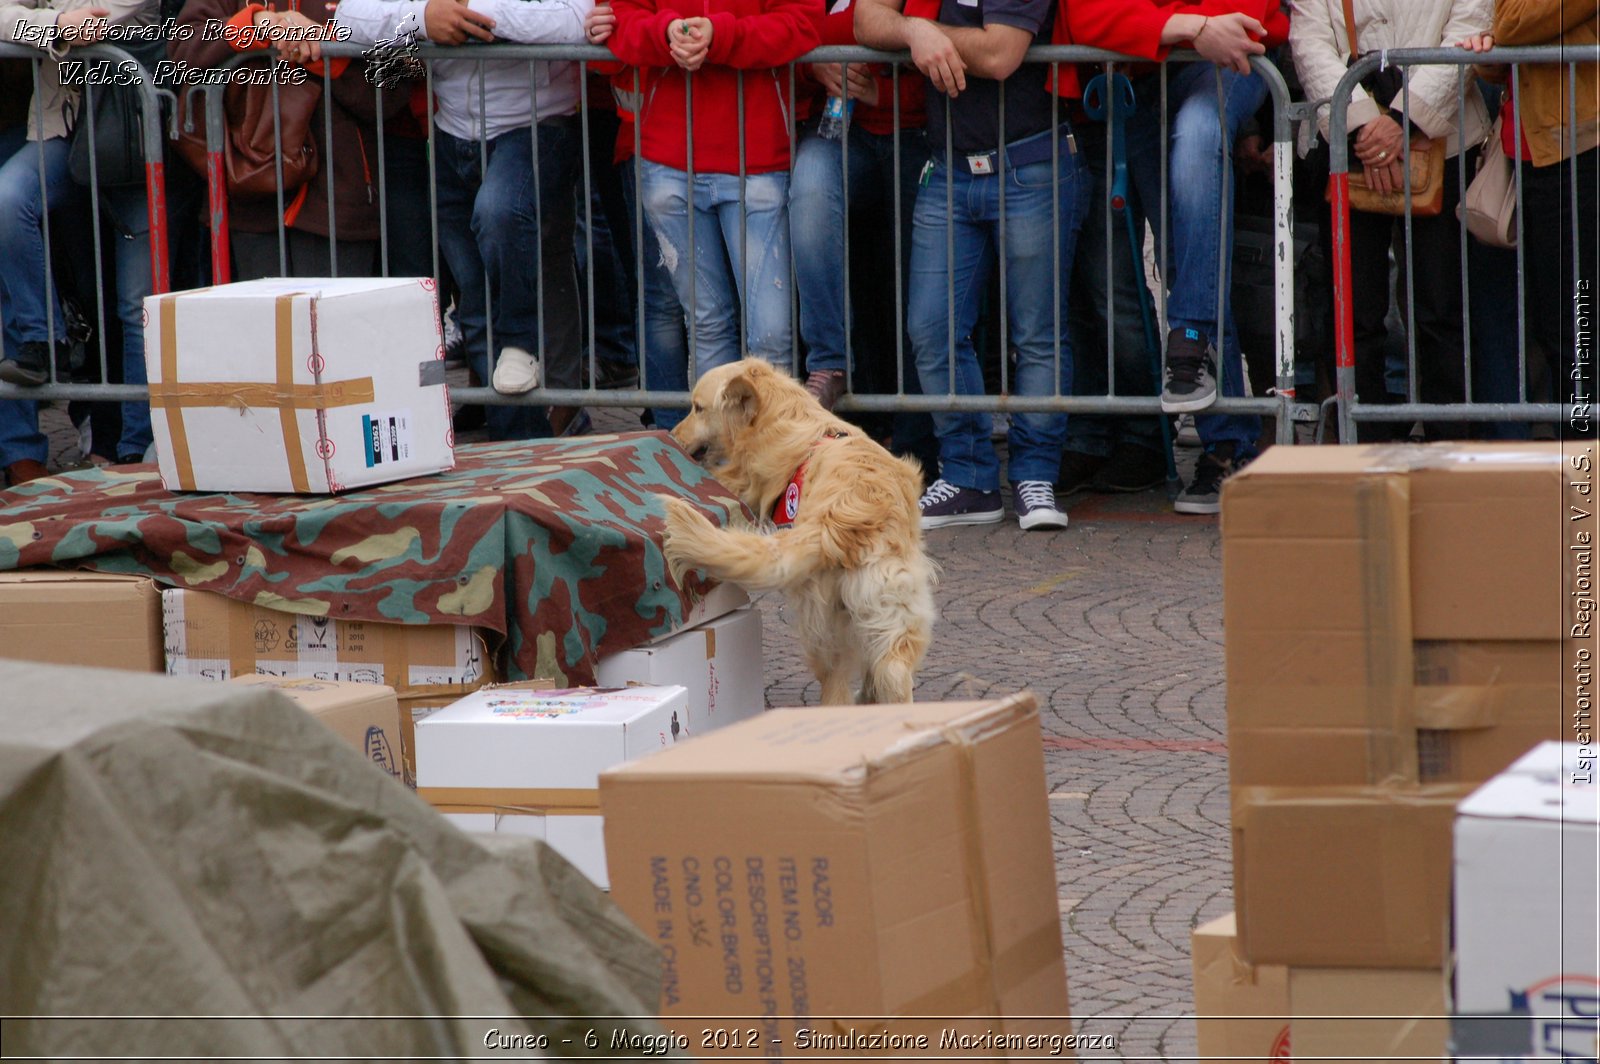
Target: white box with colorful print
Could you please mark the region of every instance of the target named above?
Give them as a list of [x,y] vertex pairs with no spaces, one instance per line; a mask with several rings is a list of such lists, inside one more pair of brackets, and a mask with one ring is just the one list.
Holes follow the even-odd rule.
[[1489,1056],[1501,1059],[1594,1059],[1600,1025],[1600,926],[1600,877],[1597,844],[1600,834],[1600,791],[1595,782],[1595,746],[1543,742],[1459,803],[1455,825],[1455,1040],[1457,1056]]
[[432,279],[390,278],[272,278],[147,297],[145,301],[145,345],[153,427],[162,482],[169,490],[325,494],[442,471],[453,467],[453,441],[438,304]]
[[682,727],[688,696],[683,686],[525,690],[512,687],[486,687],[438,711],[415,725],[418,793],[465,830],[530,835],[544,839],[599,886],[607,886],[603,833],[598,798],[598,777],[602,771],[673,744]]

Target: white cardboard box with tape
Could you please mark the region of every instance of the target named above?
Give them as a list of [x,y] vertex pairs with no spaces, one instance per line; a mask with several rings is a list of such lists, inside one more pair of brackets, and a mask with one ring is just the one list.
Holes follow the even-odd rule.
[[761,614],[757,608],[747,607],[649,644],[608,655],[597,664],[596,677],[602,686],[623,686],[631,684],[684,686],[687,693],[687,711],[682,723],[686,736],[699,735],[764,712],[765,704]]
[[441,471],[453,467],[451,415],[444,374],[444,348],[433,280],[397,278],[306,279],[275,278],[147,297],[145,304],[146,355],[153,423],[163,485],[170,490],[283,492],[324,494]]
[[608,885],[597,782],[602,771],[669,746],[681,739],[687,692],[681,687],[582,688],[531,690],[515,686],[483,688],[415,724],[417,793],[464,830],[526,835],[543,839],[599,885]]

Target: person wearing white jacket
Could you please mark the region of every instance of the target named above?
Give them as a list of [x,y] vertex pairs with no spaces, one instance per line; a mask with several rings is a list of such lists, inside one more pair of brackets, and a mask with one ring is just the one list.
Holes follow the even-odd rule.
[[[1364,171],[1368,186],[1379,192],[1403,190],[1404,141],[1410,138],[1413,153],[1427,150],[1434,138],[1446,141],[1444,205],[1438,216],[1411,218],[1412,268],[1407,275],[1404,245],[1394,246],[1416,311],[1411,329],[1417,352],[1419,398],[1424,403],[1462,402],[1465,396],[1461,291],[1462,250],[1455,210],[1462,192],[1454,159],[1466,149],[1469,180],[1490,121],[1470,68],[1462,92],[1456,65],[1410,67],[1402,90],[1397,72],[1354,89],[1348,109],[1351,171]],[[1403,217],[1351,210],[1350,228],[1357,397],[1366,404],[1393,401],[1385,385],[1384,351],[1389,300],[1389,251],[1404,234]],[[1493,0],[1349,0],[1361,54],[1384,50],[1464,46],[1488,30],[1493,20]],[[1329,101],[1352,59],[1342,0],[1294,0],[1289,38],[1296,70],[1307,100]],[[1430,436],[1459,435],[1460,426],[1429,424]],[[1325,101],[1318,111],[1320,134],[1327,138],[1329,106]],[[1367,423],[1362,439],[1382,438],[1384,425]],[[1407,307],[1404,290],[1399,305]]]

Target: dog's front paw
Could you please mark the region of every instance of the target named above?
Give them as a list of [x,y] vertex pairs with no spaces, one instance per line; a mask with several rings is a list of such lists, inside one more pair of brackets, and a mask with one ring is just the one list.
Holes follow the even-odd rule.
[[665,529],[662,539],[662,549],[673,578],[681,585],[688,570],[704,565],[705,559],[703,543],[706,532],[715,530],[715,526],[696,508],[681,498],[663,495],[658,497],[666,511]]

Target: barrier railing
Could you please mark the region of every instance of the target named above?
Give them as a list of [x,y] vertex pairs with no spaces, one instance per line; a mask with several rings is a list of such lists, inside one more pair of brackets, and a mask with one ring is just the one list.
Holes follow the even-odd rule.
[[[1600,63],[1600,47],[1541,46],[1537,47],[1501,47],[1477,54],[1457,48],[1401,49],[1367,55],[1348,67],[1329,102],[1330,189],[1334,254],[1335,336],[1338,420],[1341,442],[1356,442],[1362,423],[1471,422],[1563,422],[1571,413],[1571,403],[1529,400],[1530,348],[1524,275],[1528,252],[1523,207],[1523,169],[1514,167],[1517,216],[1515,313],[1517,317],[1516,401],[1475,401],[1473,396],[1475,359],[1472,338],[1472,301],[1492,299],[1490,292],[1475,292],[1469,273],[1469,236],[1464,215],[1457,220],[1461,253],[1463,396],[1460,402],[1422,402],[1419,398],[1424,381],[1418,365],[1416,312],[1413,287],[1408,283],[1403,308],[1407,337],[1406,402],[1391,403],[1358,397],[1350,186],[1349,107],[1352,92],[1367,76],[1385,66],[1398,66],[1408,87],[1412,66],[1441,65],[1457,67],[1457,103],[1465,101],[1470,66],[1505,67],[1514,83],[1523,64],[1559,64],[1567,67],[1569,94],[1566,128],[1570,137],[1562,167],[1569,167],[1575,192],[1578,178],[1576,76],[1578,67]],[[1402,216],[1405,249],[1399,266],[1405,279],[1417,276],[1412,239],[1414,219],[1409,211]],[[1467,156],[1472,145],[1462,144],[1453,164],[1446,167],[1446,176],[1463,192],[1474,175],[1468,173]],[[1404,194],[1411,201],[1411,142],[1402,137]],[[1579,215],[1572,211],[1574,274],[1577,270]],[[1516,129],[1522,128],[1520,100],[1513,94],[1512,116]],[[1546,352],[1558,372],[1569,352]],[[1482,150],[1500,152],[1500,144],[1485,144]]]

